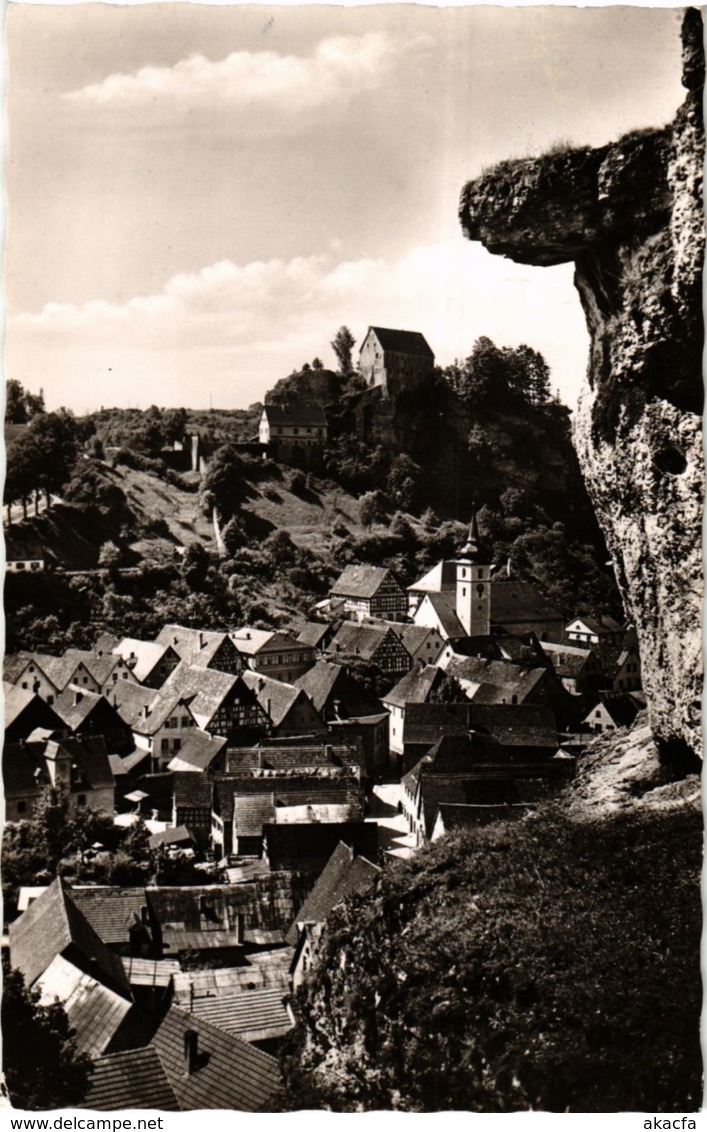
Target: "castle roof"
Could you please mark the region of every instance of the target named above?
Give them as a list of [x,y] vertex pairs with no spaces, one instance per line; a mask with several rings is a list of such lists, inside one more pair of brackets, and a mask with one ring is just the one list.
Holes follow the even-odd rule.
[[422,357],[434,358],[434,354],[423,335],[418,332],[370,326],[366,336],[372,332],[375,334],[384,351],[399,353]]

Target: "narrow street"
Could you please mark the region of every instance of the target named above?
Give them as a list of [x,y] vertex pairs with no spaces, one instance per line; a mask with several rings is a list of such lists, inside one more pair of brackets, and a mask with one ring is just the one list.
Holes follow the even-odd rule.
[[408,829],[407,821],[402,813],[398,811],[401,789],[400,784],[386,783],[374,787],[370,809],[365,821],[377,821],[379,829],[379,849],[391,856],[403,858],[410,857],[414,851],[414,840]]

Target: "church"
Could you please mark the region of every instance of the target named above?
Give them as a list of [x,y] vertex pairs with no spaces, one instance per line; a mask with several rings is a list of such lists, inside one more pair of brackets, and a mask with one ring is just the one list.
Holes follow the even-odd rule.
[[540,641],[562,642],[565,620],[562,612],[552,608],[532,583],[522,582],[502,573],[493,566],[491,553],[480,538],[477,520],[475,515],[470,524],[468,537],[458,559],[441,561],[408,588],[408,612],[415,624],[435,629],[448,641],[491,636],[526,636],[533,632]]

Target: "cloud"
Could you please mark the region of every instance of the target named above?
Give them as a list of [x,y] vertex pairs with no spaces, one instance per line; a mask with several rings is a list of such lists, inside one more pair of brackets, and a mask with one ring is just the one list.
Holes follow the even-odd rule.
[[113,73],[100,82],[66,93],[63,98],[78,103],[121,107],[150,105],[164,100],[211,105],[218,103],[259,108],[273,106],[294,114],[328,104],[362,89],[381,86],[400,54],[411,46],[381,33],[370,32],[359,36],[336,36],[323,39],[310,56],[283,55],[273,51],[237,51],[216,62],[197,53],[169,67],[144,67],[132,74]]
[[331,254],[239,264],[224,261],[169,279],[160,291],[117,304],[93,300],[81,305],[49,303],[38,313],[23,313],[9,320],[7,332],[8,372],[32,384],[32,374],[41,371],[51,403],[66,403],[82,409],[89,403],[181,403],[203,407],[207,387],[215,403],[228,407],[253,403],[279,378],[315,355],[334,365],[330,342],[339,325],[349,325],[360,342],[369,323],[423,331],[442,365],[469,353],[476,338],[485,333],[500,345],[530,344],[545,354],[565,397],[573,401],[586,365],[586,332],[569,265],[544,270],[525,267],[489,255],[479,246],[461,240],[416,247],[396,261],[373,257],[337,262]]

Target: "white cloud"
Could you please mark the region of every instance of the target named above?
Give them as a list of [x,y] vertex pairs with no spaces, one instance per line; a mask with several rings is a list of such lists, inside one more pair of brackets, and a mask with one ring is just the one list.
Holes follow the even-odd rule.
[[336,36],[323,39],[310,56],[283,55],[273,51],[235,51],[222,60],[212,61],[198,53],[169,67],[144,67],[132,74],[113,73],[102,81],[65,94],[64,98],[75,102],[109,106],[150,105],[164,100],[212,105],[216,103],[258,107],[276,106],[293,114],[325,105],[362,89],[381,86],[402,50],[409,51],[411,43],[393,39],[382,33],[371,32],[358,36]]
[[48,303],[40,313],[18,315],[9,321],[7,336],[8,371],[34,387],[40,372],[51,404],[65,403],[82,410],[89,403],[180,403],[203,407],[209,389],[215,404],[238,407],[259,399],[276,380],[316,354],[333,365],[329,343],[339,325],[348,324],[360,342],[369,323],[423,331],[442,365],[469,353],[476,338],[484,333],[502,346],[526,342],[545,354],[565,398],[573,402],[586,365],[586,332],[569,265],[548,269],[526,268],[487,254],[480,246],[459,241],[417,247],[395,262],[373,258],[337,262],[329,255],[259,261],[240,266],[227,260],[168,280],[160,291],[119,304],[96,301],[80,305]]

